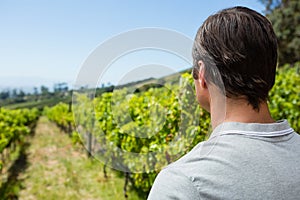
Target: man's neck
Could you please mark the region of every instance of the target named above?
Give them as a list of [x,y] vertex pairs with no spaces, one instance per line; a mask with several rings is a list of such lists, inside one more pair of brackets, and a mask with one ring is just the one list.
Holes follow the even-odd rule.
[[259,109],[259,111],[253,109],[253,107],[244,100],[232,101],[234,100],[227,100],[226,103],[226,107],[223,112],[223,113],[219,111],[222,109],[219,109],[217,104],[216,106],[212,105],[211,114],[212,127],[213,129],[220,124],[224,122],[231,122],[252,123],[274,123],[275,121],[271,116],[266,102],[261,103]]

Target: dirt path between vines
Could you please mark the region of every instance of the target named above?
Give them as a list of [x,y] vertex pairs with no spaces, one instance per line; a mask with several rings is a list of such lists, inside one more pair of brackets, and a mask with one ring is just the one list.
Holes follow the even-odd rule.
[[[58,129],[53,123],[49,122],[47,118],[41,117],[38,122],[34,137],[30,138],[30,146],[26,149],[27,161],[27,166],[24,172],[21,172],[18,178],[21,182],[21,188],[17,195],[17,199],[33,200],[46,199],[56,200],[83,199],[124,199],[123,194],[123,187],[124,179],[116,177],[115,173],[109,172],[109,178],[105,180],[103,173],[103,165],[98,161],[88,159],[84,151],[80,148],[73,145],[69,136]],[[131,192],[129,194],[130,199],[138,199],[135,193]]]

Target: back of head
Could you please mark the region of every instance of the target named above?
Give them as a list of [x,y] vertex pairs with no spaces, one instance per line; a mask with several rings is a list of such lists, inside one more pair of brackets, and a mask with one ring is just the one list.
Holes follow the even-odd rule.
[[[218,86],[221,84],[214,79],[215,69],[220,74],[224,85],[227,97],[232,98],[245,98],[253,108],[258,110],[260,103],[267,100],[269,91],[274,86],[277,61],[277,40],[271,24],[267,18],[253,10],[243,7],[232,7],[234,8],[225,9],[207,18],[203,24],[199,29],[196,36],[193,51],[194,64],[201,60],[205,63],[205,79],[209,82],[213,83]],[[198,79],[197,74],[195,73],[193,78]],[[193,66],[197,68],[197,63]]]

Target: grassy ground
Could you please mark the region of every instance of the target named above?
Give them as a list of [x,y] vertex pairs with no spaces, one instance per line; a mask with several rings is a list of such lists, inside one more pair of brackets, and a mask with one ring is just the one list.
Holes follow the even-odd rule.
[[[103,170],[103,166],[100,162],[87,158],[85,152],[78,147],[74,147],[69,136],[62,132],[53,124],[49,122],[46,118],[42,117],[39,121],[36,128],[34,137],[30,138],[26,149],[21,156],[25,157],[25,161],[23,160],[24,169],[19,171],[16,177],[17,181],[14,182],[15,188],[13,189],[16,194],[10,195],[4,194],[11,199],[26,199],[30,200],[41,199],[59,200],[88,199],[124,199],[123,191],[124,179],[116,176],[113,171],[108,171],[108,179],[104,178]],[[139,199],[139,197],[132,191],[128,193],[129,199]]]

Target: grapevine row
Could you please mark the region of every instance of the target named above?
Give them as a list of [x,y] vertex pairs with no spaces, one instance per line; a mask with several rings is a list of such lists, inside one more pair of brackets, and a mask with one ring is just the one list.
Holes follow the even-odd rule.
[[[141,191],[148,192],[158,172],[165,166],[174,161],[187,152],[198,143],[206,139],[209,135],[210,123],[209,114],[203,110],[199,108],[195,100],[192,77],[188,74],[183,74],[181,78],[180,84],[172,85],[167,84],[159,88],[151,88],[142,92],[135,92],[135,89],[129,88],[120,89],[105,93],[98,97],[92,99],[90,94],[86,93],[75,93],[74,98],[72,112],[67,104],[60,104],[52,108],[48,109],[48,116],[61,126],[76,126],[82,141],[87,145],[89,140],[87,135],[91,135],[92,139],[91,143],[93,148],[89,149],[93,155],[97,157],[106,165],[129,173],[129,176],[133,186]],[[269,103],[272,116],[276,119],[287,119],[296,132],[300,132],[300,77],[299,72],[300,64],[298,63],[296,67],[291,68],[287,66],[281,68],[278,72],[275,85],[270,94]]]
[[4,158],[3,153],[5,149],[9,149],[12,145],[17,145],[23,142],[24,138],[29,134],[30,134],[35,125],[39,115],[39,111],[36,109],[24,109],[10,110],[2,108],[0,110],[0,151],[1,155],[0,168],[1,170],[3,166]]

